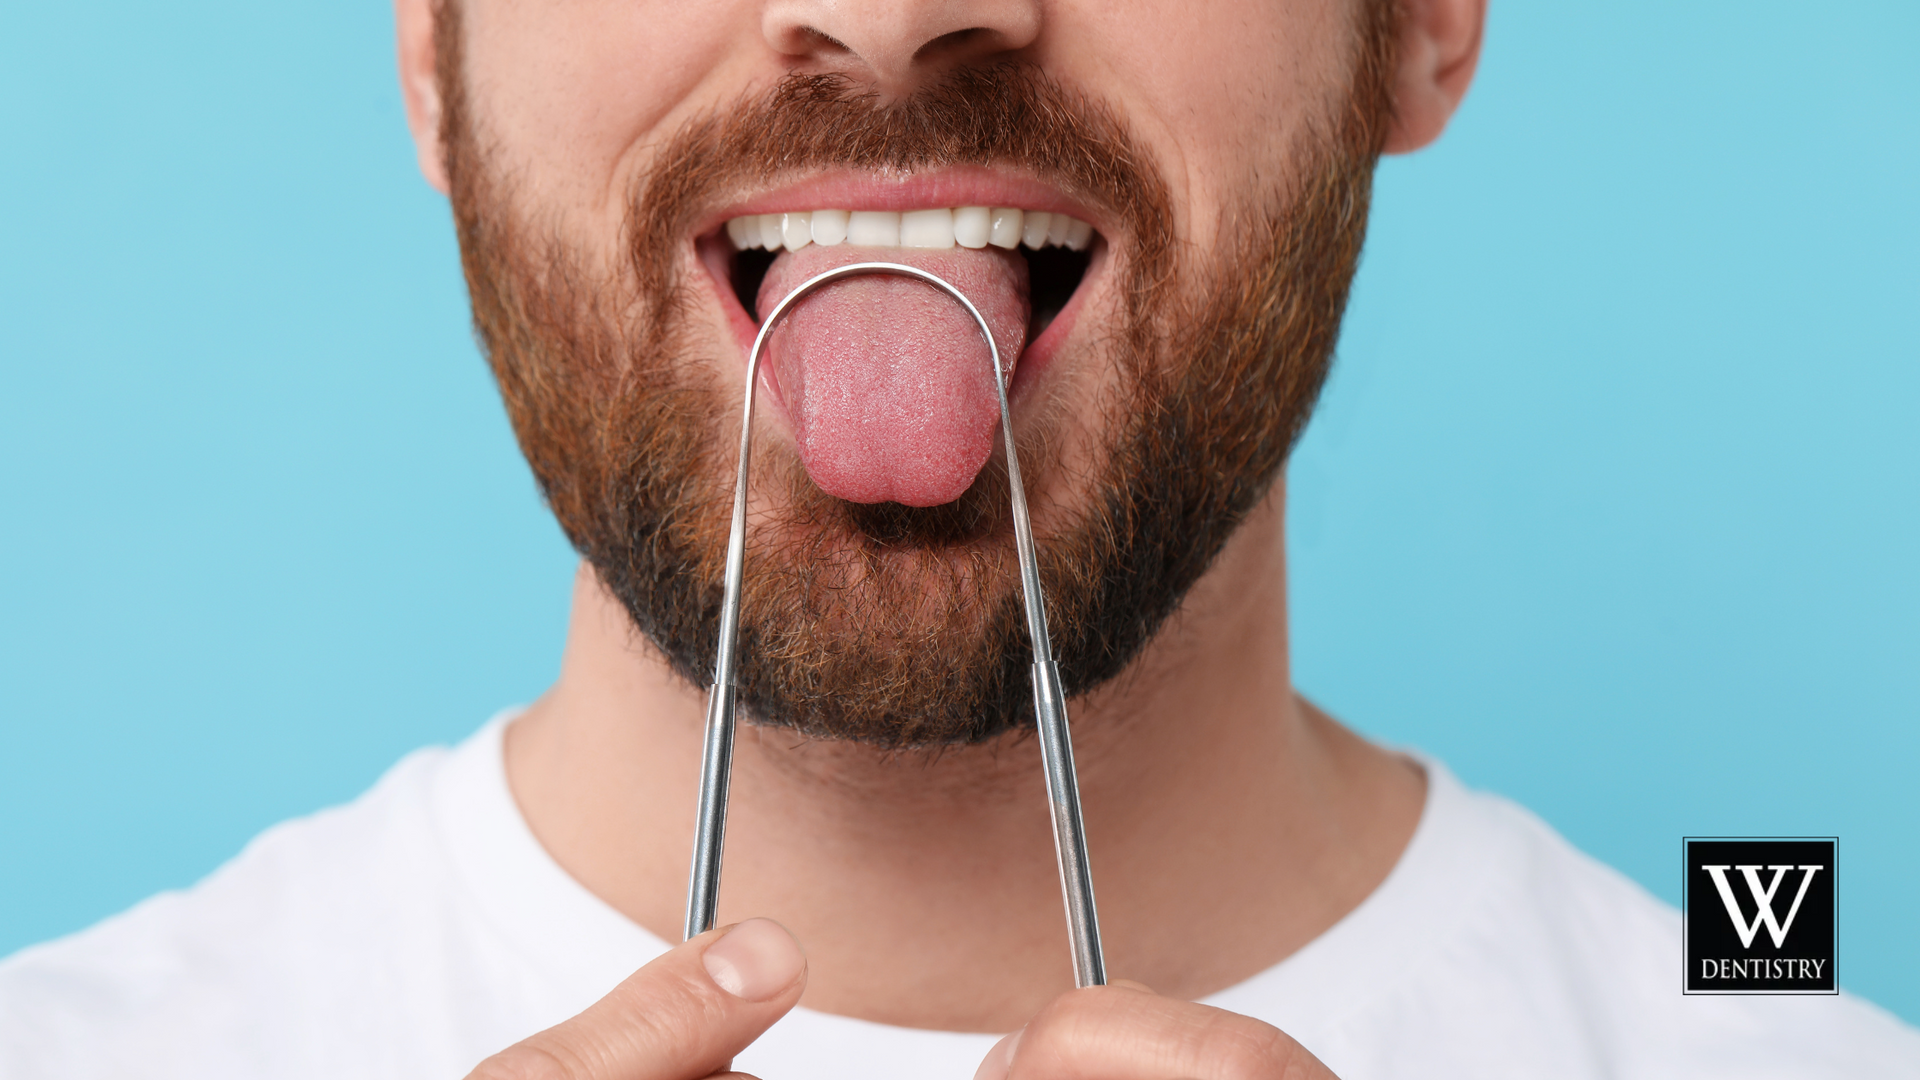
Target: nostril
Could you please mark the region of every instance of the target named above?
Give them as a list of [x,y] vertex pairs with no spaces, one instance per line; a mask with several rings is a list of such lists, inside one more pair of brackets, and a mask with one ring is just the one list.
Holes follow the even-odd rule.
[[796,51],[809,52],[819,52],[840,55],[849,54],[854,51],[838,39],[814,27],[801,27],[801,34],[805,37],[808,48]]
[[762,31],[766,43],[782,56],[790,58],[840,58],[853,54],[853,50],[841,38],[827,32],[815,23],[793,17],[797,12],[782,10],[777,3],[767,11],[763,20]]
[[973,27],[946,33],[929,41],[916,50],[914,57],[916,63],[947,54],[976,52],[981,45],[991,45],[996,33],[988,27]]

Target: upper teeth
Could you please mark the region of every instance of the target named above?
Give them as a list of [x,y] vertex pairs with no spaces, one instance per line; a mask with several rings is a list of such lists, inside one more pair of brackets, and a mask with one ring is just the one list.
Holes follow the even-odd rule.
[[798,250],[813,242],[830,247],[844,242],[860,246],[923,248],[983,248],[989,244],[1010,250],[1020,244],[1036,249],[1054,244],[1080,252],[1090,245],[1092,225],[1064,214],[978,206],[900,212],[825,210],[748,215],[727,221],[726,230],[736,249]]

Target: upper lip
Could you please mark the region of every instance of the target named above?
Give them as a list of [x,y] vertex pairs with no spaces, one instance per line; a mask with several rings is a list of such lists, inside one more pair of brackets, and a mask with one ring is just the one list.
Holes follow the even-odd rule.
[[697,237],[718,229],[731,219],[747,215],[828,209],[901,211],[941,207],[983,206],[1065,213],[1088,222],[1101,234],[1111,236],[1104,216],[1097,209],[1067,195],[1056,186],[1031,177],[980,167],[955,167],[895,177],[851,170],[819,174],[735,199],[699,220],[693,232]]

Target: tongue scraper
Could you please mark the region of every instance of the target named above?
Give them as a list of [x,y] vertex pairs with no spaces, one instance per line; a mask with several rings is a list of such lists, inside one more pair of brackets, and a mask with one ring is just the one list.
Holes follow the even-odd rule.
[[948,294],[972,316],[988,346],[998,397],[1010,484],[1012,512],[1026,617],[1034,656],[1032,671],[1035,710],[1077,983],[1081,987],[1106,984],[1062,683],[1052,654],[1029,517],[1019,469],[1000,354],[987,322],[963,293],[941,277],[912,266],[882,261],[843,265],[810,278],[782,299],[764,320],[752,346],[745,381],[745,398],[714,682],[710,690],[686,920],[688,939],[712,928],[715,923],[736,719],[735,653],[741,596],[751,429],[758,367],[768,335],[801,298],[832,282],[861,274],[889,274],[915,278]]

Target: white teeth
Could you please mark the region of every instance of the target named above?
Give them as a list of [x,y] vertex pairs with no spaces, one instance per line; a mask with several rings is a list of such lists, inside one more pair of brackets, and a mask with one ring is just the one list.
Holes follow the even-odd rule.
[[952,248],[956,242],[953,211],[945,208],[905,212],[901,215],[900,240],[902,246],[916,248]]
[[1091,244],[1092,228],[1089,223],[1076,219],[1069,219],[1070,224],[1063,245],[1074,251],[1083,251]]
[[784,246],[784,235],[781,225],[781,214],[765,214],[757,216],[761,238],[760,246],[777,251]]
[[1052,215],[1046,212],[1028,212],[1024,217],[1022,240],[1026,246],[1036,249],[1043,248],[1047,244],[1049,226]]
[[855,211],[850,213],[847,239],[849,243],[858,246],[877,246],[892,247],[900,245],[901,215],[893,212]]
[[826,246],[834,246],[846,240],[848,232],[848,212],[841,210],[815,210],[811,216],[811,234],[813,242]]
[[1024,216],[1022,210],[1011,208],[996,208],[991,212],[990,243],[1007,250],[1019,245],[1022,237]]
[[1063,214],[1056,214],[1051,215],[1048,225],[1047,236],[1047,244],[1055,246],[1063,246],[1069,230],[1074,220]]
[[984,207],[963,207],[953,211],[952,223],[955,242],[968,249],[981,249],[989,243],[991,227],[990,220],[991,211]]
[[727,221],[725,231],[735,249],[799,250],[814,242],[826,247],[846,243],[858,246],[946,249],[957,245],[977,250],[990,244],[1001,248],[1062,246],[1077,252],[1090,247],[1094,233],[1091,224],[1061,213],[975,206],[898,212],[827,209],[741,216]]
[[790,250],[799,250],[812,242],[811,229],[811,214],[807,212],[789,212],[782,215],[782,234],[786,247]]

